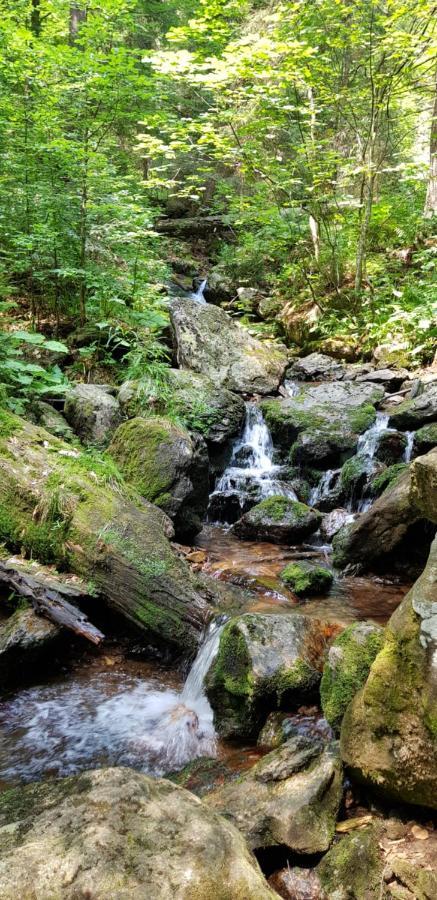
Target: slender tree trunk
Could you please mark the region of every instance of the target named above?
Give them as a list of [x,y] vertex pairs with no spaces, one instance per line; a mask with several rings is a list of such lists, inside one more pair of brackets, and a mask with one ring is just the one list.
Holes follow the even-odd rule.
[[70,4],[69,27],[69,36],[70,44],[74,44],[77,37],[78,31],[81,23],[87,20],[87,8],[82,4],[72,3]]
[[79,230],[79,262],[80,274],[79,297],[79,312],[81,325],[86,322],[87,286],[86,275],[87,253],[88,210],[89,192],[88,186],[89,150],[89,139],[88,130],[86,130],[84,141],[84,153],[80,209]]
[[[310,148],[309,155],[311,160],[313,160],[315,156],[316,126],[316,111],[314,95],[311,85],[307,90],[307,94],[310,110]],[[316,262],[319,262],[320,256],[320,229],[319,222],[311,212],[309,218],[309,225],[312,241],[313,243],[314,255]]]
[[430,147],[430,169],[427,190],[424,213],[427,218],[437,215],[437,76],[436,78],[433,110],[431,124]]
[[368,178],[365,196],[364,207],[362,213],[360,228],[356,254],[356,263],[355,290],[357,294],[361,291],[362,285],[366,270],[367,239],[372,210],[375,181],[375,174],[371,173]]
[[30,23],[32,33],[35,37],[39,37],[41,33],[41,17],[40,0],[32,0],[32,5]]

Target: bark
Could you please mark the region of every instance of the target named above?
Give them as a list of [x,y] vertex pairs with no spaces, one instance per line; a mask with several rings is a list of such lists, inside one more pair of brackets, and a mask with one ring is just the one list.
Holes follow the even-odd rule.
[[437,215],[437,77],[436,80],[433,111],[431,124],[430,147],[430,168],[424,212],[426,217],[430,219],[433,215]]
[[36,613],[45,617],[56,625],[64,627],[97,645],[104,639],[103,633],[98,630],[78,608],[67,599],[65,595],[81,595],[72,589],[59,584],[57,589],[34,576],[24,572],[10,562],[0,562],[0,584],[6,585],[20,596],[31,602]]

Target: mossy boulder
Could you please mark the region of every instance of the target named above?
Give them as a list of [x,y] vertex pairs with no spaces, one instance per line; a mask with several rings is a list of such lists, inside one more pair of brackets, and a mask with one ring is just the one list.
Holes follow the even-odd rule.
[[268,394],[276,391],[281,383],[288,361],[284,348],[274,343],[262,342],[252,337],[246,329],[231,319],[223,309],[209,304],[200,304],[193,300],[175,299],[170,306],[170,314],[175,348],[179,367],[199,373],[207,377],[217,385],[239,393],[253,393]]
[[325,623],[294,613],[289,615],[259,614],[247,614],[231,619],[225,626],[221,635],[217,656],[206,678],[206,691],[214,712],[214,719],[218,732],[225,737],[251,737],[256,736],[268,712],[289,703],[313,697],[319,683],[326,643]]
[[369,673],[370,667],[382,646],[384,633],[382,628],[371,623],[359,622],[351,625],[336,639],[329,649],[327,661],[324,666],[320,689],[322,707],[325,717],[334,730],[339,734],[342,719],[348,705],[355,695],[363,686]]
[[227,821],[189,792],[165,780],[151,778],[127,768],[113,768],[86,772],[80,775],[4,791],[0,799],[0,892],[3,900],[62,898],[68,900],[81,897],[95,900],[152,898],[156,900],[212,900],[274,900],[274,894],[269,888],[242,835]]
[[121,408],[117,400],[108,389],[103,386],[94,384],[78,384],[66,395],[64,411],[65,418],[75,433],[84,444],[101,447],[107,446],[113,433],[122,420]]
[[411,466],[411,501],[414,506],[419,509],[424,516],[431,521],[437,523],[437,448],[428,453],[415,459]]
[[140,416],[145,413],[155,412],[164,413],[169,408],[188,430],[200,433],[213,449],[221,447],[232,437],[238,433],[243,423],[245,414],[245,404],[240,396],[222,387],[203,375],[183,369],[169,369],[166,376],[167,380],[160,395],[154,383],[143,380],[139,382],[126,382],[121,386],[118,398],[123,411],[129,417]]
[[355,455],[346,461],[342,467],[340,475],[340,482],[344,496],[350,499],[360,497],[369,477],[370,472],[372,468],[370,462],[365,456]]
[[381,495],[386,490],[396,482],[399,478],[408,468],[407,464],[403,463],[399,463],[387,467],[371,478],[370,483],[370,489],[372,496],[377,497]]
[[423,426],[433,423],[437,421],[437,383],[432,383],[425,387],[423,392],[413,399],[407,399],[393,409],[390,415],[389,422],[389,426],[396,429],[405,430],[415,430],[419,429]]
[[437,447],[437,423],[433,423],[422,427],[415,432],[414,441],[414,450],[415,454],[425,454],[429,451]]
[[137,417],[119,426],[108,450],[128,482],[132,484],[141,496],[160,507],[172,520],[178,537],[189,539],[201,530],[208,504],[209,492],[209,470],[206,444],[200,435],[192,434],[163,417]]
[[172,647],[189,653],[194,651],[209,614],[208,601],[200,591],[197,581],[187,565],[176,555],[167,538],[173,534],[172,524],[162,511],[147,502],[125,484],[113,461],[104,455],[81,452],[60,441],[44,430],[7,413],[0,413],[0,540],[15,552],[21,548],[41,561],[54,562],[94,583],[96,589],[108,603],[155,639],[167,642]]
[[60,412],[48,403],[43,401],[39,401],[33,404],[32,411],[33,416],[32,420],[55,436],[65,441],[70,442],[74,441],[75,437],[73,430],[64,417]]
[[366,683],[347,708],[341,727],[342,757],[355,778],[397,800],[437,809],[437,688],[435,674],[435,662],[437,647],[437,537],[433,543],[425,570],[392,616],[386,629],[383,647],[372,664]]
[[377,900],[386,895],[382,893],[383,874],[385,861],[378,844],[383,831],[381,823],[377,822],[357,831],[344,836],[331,848],[316,868],[315,872],[319,879],[322,888],[327,898],[335,897],[335,900]]
[[304,561],[289,564],[284,568],[280,574],[281,580],[299,597],[305,597],[315,595],[322,595],[328,593],[333,581],[333,573],[325,567]]
[[253,507],[238,520],[233,527],[233,532],[240,538],[248,540],[263,540],[275,543],[288,543],[299,542],[317,530],[322,519],[322,515],[319,511],[291,499],[278,495],[266,499]]
[[278,845],[285,846],[299,854],[319,853],[327,850],[334,836],[335,824],[342,795],[342,770],[337,743],[324,747],[320,741],[297,736],[270,753],[238,780],[218,789],[207,796],[206,802],[209,807],[223,814],[243,833],[249,846],[254,849]]

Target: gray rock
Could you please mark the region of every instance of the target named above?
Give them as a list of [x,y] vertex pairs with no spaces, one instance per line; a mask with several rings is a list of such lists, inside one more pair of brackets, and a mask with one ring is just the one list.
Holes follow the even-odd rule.
[[392,465],[402,461],[407,444],[407,437],[401,432],[393,430],[382,431],[379,436],[375,450],[375,455],[378,460],[388,465]]
[[121,422],[122,416],[119,403],[111,394],[105,386],[92,384],[78,384],[67,394],[64,411],[66,419],[83,443],[90,445],[104,446],[108,444],[114,431]]
[[247,737],[256,735],[268,711],[279,708],[283,704],[302,698],[310,699],[319,681],[326,646],[324,628],[326,623],[295,613],[287,615],[257,614],[246,614],[230,620],[226,625],[221,635],[218,654],[206,678],[206,690],[213,709],[216,726],[220,734],[226,737]]
[[57,781],[30,785],[5,792],[0,796],[0,891],[2,900],[45,900],[49,898],[101,900],[153,900],[233,900],[238,897],[254,900],[273,900],[275,895],[269,888],[254,858],[247,849],[243,836],[228,822],[190,793],[166,780],[155,780],[125,767],[93,771]]
[[275,392],[278,388],[284,374],[288,359],[283,349],[273,343],[261,342],[251,336],[248,331],[233,320],[220,308],[207,304],[203,305],[194,301],[177,299],[172,302],[170,309],[172,328],[179,366],[207,376],[217,385],[233,391],[265,394]]
[[299,542],[317,530],[322,519],[322,515],[319,511],[297,501],[279,495],[267,498],[256,505],[242,516],[232,527],[233,532],[240,538],[250,540],[264,540],[276,543],[288,543]]
[[324,354],[315,352],[303,358],[299,359],[292,364],[290,371],[291,376],[306,381],[322,381],[335,380],[342,376],[345,366],[336,360]]
[[68,442],[74,440],[74,432],[62,414],[48,403],[42,401],[38,401],[33,404],[34,421],[55,436]]
[[395,428],[402,430],[414,430],[437,421],[437,383],[432,383],[427,385],[423,393],[411,400],[406,400],[397,406],[391,414],[389,420],[389,426]]
[[42,617],[37,615],[32,608],[22,608],[16,610],[0,627],[0,683],[7,684],[17,676],[25,674],[28,667],[29,668],[48,652],[61,633],[61,629]]
[[376,369],[357,376],[357,382],[360,383],[364,381],[368,383],[373,383],[382,385],[387,392],[393,392],[399,389],[408,376],[408,371],[405,369],[394,369],[387,368],[383,369]]
[[326,514],[323,519],[320,526],[320,533],[323,538],[330,543],[337,532],[349,521],[350,513],[345,509],[341,508],[337,508]]
[[249,846],[253,849],[278,845],[287,847],[297,853],[307,854],[323,852],[327,850],[334,836],[335,825],[342,794],[342,774],[338,745],[334,743],[324,748],[321,742],[303,737],[295,737],[267,755],[236,782],[231,783],[209,794],[206,799],[209,806],[222,813],[243,833]]

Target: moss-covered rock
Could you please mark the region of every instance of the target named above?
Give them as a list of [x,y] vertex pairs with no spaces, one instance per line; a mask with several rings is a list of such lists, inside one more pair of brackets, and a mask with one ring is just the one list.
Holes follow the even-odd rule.
[[373,662],[366,683],[347,708],[341,728],[342,756],[354,777],[401,801],[437,808],[437,694],[435,674],[435,660],[437,649],[437,537],[433,543],[427,565],[423,573],[392,616],[387,626],[383,647]]
[[399,478],[408,468],[407,464],[403,463],[398,463],[384,469],[372,478],[370,484],[370,489],[373,496],[378,497],[386,490],[396,483]]
[[430,383],[420,395],[411,400],[407,399],[397,406],[390,415],[389,422],[389,426],[401,430],[416,430],[424,426],[437,421],[437,383]]
[[17,609],[5,622],[0,625],[0,688],[9,685],[21,672],[21,676],[42,658],[53,650],[53,644],[59,637],[62,630],[41,616],[37,616],[33,609],[24,606]]
[[288,361],[284,349],[276,344],[259,341],[251,336],[247,330],[232,320],[222,308],[185,299],[171,302],[170,312],[174,341],[179,366],[204,375],[215,383],[232,391],[267,394],[275,392],[282,380]]
[[0,800],[0,889],[2,900],[27,900],[31,898],[73,900],[80,897],[96,900],[150,898],[154,900],[248,900],[274,900],[274,896],[240,833],[228,822],[187,791],[165,780],[151,778],[127,768],[113,768],[93,771],[69,778],[3,791]]
[[355,455],[345,462],[341,470],[340,479],[343,495],[349,499],[358,497],[361,495],[369,476],[369,461],[365,456]]
[[77,384],[67,395],[64,408],[65,418],[75,433],[84,444],[102,447],[108,444],[113,433],[122,420],[121,410],[118,401],[104,386],[92,384]]
[[342,719],[348,705],[355,695],[363,686],[369,673],[370,667],[383,644],[383,629],[379,626],[364,622],[351,624],[334,642],[329,649],[327,662],[324,667],[320,688],[322,707],[325,717],[335,731],[339,733]]
[[324,623],[298,614],[278,615],[245,614],[230,620],[222,632],[217,656],[207,676],[205,688],[214,711],[214,720],[219,733],[226,737],[247,737],[256,735],[268,711],[299,699],[312,697],[319,682],[326,642]]
[[122,614],[148,633],[188,652],[193,652],[208,615],[208,605],[199,592],[197,582],[188,567],[174,552],[168,540],[172,532],[171,522],[163,512],[140,498],[134,490],[127,487],[110,458],[73,449],[44,430],[9,414],[6,422],[3,416],[3,431],[9,430],[9,436],[0,438],[0,539],[14,551],[24,546],[29,554],[44,556],[93,582],[104,598]]
[[207,805],[224,814],[244,835],[249,846],[253,849],[278,845],[285,846],[298,853],[308,854],[326,851],[332,841],[342,793],[342,774],[337,743],[324,747],[320,741],[299,736],[289,740],[278,749],[271,752],[237,781],[230,783],[208,795],[206,799]]
[[322,515],[319,511],[291,499],[278,495],[263,500],[242,516],[233,527],[234,534],[243,539],[254,540],[264,540],[276,543],[292,543],[303,539],[317,530],[322,519]]
[[328,593],[333,581],[333,574],[327,568],[304,561],[289,564],[281,571],[280,576],[281,580],[289,586],[298,597],[303,597]]
[[429,451],[437,447],[437,423],[433,423],[422,427],[415,432],[414,441],[414,450],[415,454],[425,454]]
[[41,401],[37,401],[32,407],[33,421],[48,431],[55,436],[65,441],[70,442],[74,441],[74,434],[72,429],[62,414],[48,403]]
[[384,858],[380,850],[378,842],[382,832],[382,825],[375,823],[341,838],[329,851],[319,864],[316,871],[327,898],[335,898],[335,900],[377,900],[383,896],[381,888],[383,880]]
[[208,456],[205,443],[199,435],[191,435],[184,429],[163,417],[141,418],[137,417],[119,426],[108,450],[127,480],[131,483],[142,497],[160,507],[174,522],[176,533],[180,538],[190,538],[200,530],[207,510],[209,493]]
[[419,509],[424,516],[431,521],[437,523],[437,448],[428,453],[415,459],[411,466],[411,501],[414,506]]

